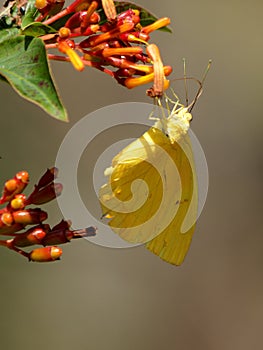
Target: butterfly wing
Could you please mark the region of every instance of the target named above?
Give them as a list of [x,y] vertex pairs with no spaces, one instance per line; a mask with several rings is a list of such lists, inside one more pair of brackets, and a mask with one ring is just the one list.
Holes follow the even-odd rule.
[[146,244],[146,248],[167,262],[176,265],[181,265],[189,249],[194,231],[197,215],[197,207],[198,203],[197,192],[197,181],[191,144],[189,136],[186,135],[181,138],[179,143],[175,142],[171,145],[172,149],[169,149],[180,174],[181,184],[182,190],[180,202],[178,204],[178,211],[168,226],[158,235],[152,240]]
[[152,128],[125,148],[113,159],[109,181],[100,190],[100,200],[104,216],[110,218],[109,224],[113,231],[129,242],[136,243],[146,243],[146,247],[167,262],[177,265],[181,264],[189,248],[193,232],[197,209],[197,196],[195,174],[191,146],[188,135],[181,138],[179,143],[171,143],[170,139],[160,130],[156,128]]

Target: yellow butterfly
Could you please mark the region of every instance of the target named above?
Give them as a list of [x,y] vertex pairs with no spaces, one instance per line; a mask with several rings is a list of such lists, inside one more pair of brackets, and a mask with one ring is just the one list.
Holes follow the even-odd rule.
[[181,265],[189,248],[194,231],[197,214],[197,182],[192,149],[189,135],[187,133],[192,116],[188,111],[190,109],[181,105],[177,102],[168,117],[163,116],[146,132],[141,137],[130,144],[112,159],[112,166],[105,171],[105,175],[109,177],[107,183],[101,187],[99,196],[104,217],[110,218],[108,224],[112,230],[125,240],[132,243],[145,243],[149,250],[171,264]]

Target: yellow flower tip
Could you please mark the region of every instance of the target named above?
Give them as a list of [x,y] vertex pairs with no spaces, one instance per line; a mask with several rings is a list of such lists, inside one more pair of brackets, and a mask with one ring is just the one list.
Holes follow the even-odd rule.
[[65,27],[62,27],[60,28],[58,34],[59,32],[59,37],[62,38],[68,38],[71,33],[71,30],[69,28]]
[[5,185],[5,189],[9,192],[13,192],[15,191],[17,187],[17,183],[15,179],[11,179],[7,181],[6,181]]
[[143,33],[139,33],[139,37],[136,37],[136,36],[132,34],[128,34],[127,40],[130,42],[138,42],[146,45],[148,44],[149,36],[147,34]]
[[35,3],[35,7],[40,10],[46,7],[48,3],[48,1],[46,0],[36,0]]
[[170,85],[170,81],[165,78],[164,81],[164,83],[163,88],[165,92],[169,87]]
[[3,223],[8,226],[11,226],[13,223],[13,217],[11,213],[3,213],[1,217],[1,219],[2,223]]
[[25,207],[25,203],[24,205],[25,201],[24,198],[20,197],[16,197],[18,198],[13,199],[10,204],[13,210],[14,208],[14,210],[23,209]]
[[166,26],[170,24],[170,18],[166,17],[159,19],[153,23],[147,26],[142,28],[142,32],[146,34],[149,34],[154,31]]
[[83,70],[85,66],[83,62],[76,52],[68,45],[66,41],[61,41],[58,46],[58,48],[61,52],[66,54],[69,58],[72,64],[76,70],[81,71]]
[[164,73],[164,75],[167,76],[171,74],[173,70],[171,66],[165,66],[163,67]]
[[16,175],[16,178],[20,180],[22,183],[27,184],[29,181],[29,175],[27,171],[20,171],[22,172],[18,172]]
[[133,12],[135,16],[139,16],[140,15],[140,11],[137,9],[132,9]]

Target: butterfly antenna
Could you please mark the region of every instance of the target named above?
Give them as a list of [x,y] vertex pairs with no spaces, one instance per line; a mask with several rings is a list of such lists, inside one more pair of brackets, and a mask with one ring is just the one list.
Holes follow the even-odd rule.
[[183,63],[184,77],[184,81],[185,93],[186,105],[187,107],[189,102],[188,93],[187,81],[186,68],[186,60],[187,59],[183,58]]
[[195,104],[201,95],[203,91],[203,86],[206,78],[211,66],[212,62],[212,60],[210,59],[207,66],[203,76],[201,82],[199,80],[199,84],[200,86],[193,101],[192,102],[189,106],[189,112],[190,114]]

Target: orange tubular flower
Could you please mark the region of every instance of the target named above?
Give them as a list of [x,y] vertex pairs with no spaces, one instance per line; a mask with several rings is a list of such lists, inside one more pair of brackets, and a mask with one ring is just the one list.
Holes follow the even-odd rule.
[[139,47],[126,47],[124,48],[105,48],[102,52],[103,57],[108,57],[116,55],[132,55],[139,54],[143,52],[143,49]]
[[117,16],[115,5],[113,1],[114,0],[102,0],[102,5],[107,18],[111,21],[115,19]]
[[158,96],[156,97],[162,96],[164,89],[164,81],[165,73],[164,75],[163,65],[158,47],[154,44],[151,44],[147,46],[146,50],[149,56],[153,62],[154,76],[154,82],[152,90],[152,95],[153,97]]
[[[153,81],[154,80],[155,72],[147,74],[144,76],[138,77],[132,78],[134,77],[128,78],[126,79],[124,83],[127,88],[131,89],[141,85],[147,84]],[[163,74],[166,76],[172,73],[172,68],[169,66],[164,66],[163,69]],[[166,85],[167,87],[167,84]]]
[[81,71],[85,68],[84,64],[81,59],[78,55],[68,44],[65,40],[59,42],[58,47],[59,51],[66,54],[69,58],[72,64],[76,70]]
[[[82,28],[80,29],[85,29],[90,23],[94,14],[98,7],[98,2],[96,1],[92,1],[88,9],[83,17],[82,16],[80,27]],[[97,17],[97,20],[99,20],[99,17]],[[97,22],[96,19],[95,21]]]
[[170,18],[166,17],[159,19],[153,23],[147,26],[142,28],[142,32],[146,34],[150,34],[152,32],[161,28],[165,27],[170,24]]
[[105,33],[99,35],[94,39],[89,41],[90,46],[95,46],[105,41],[107,41],[113,39],[117,37],[122,33],[128,32],[134,28],[134,24],[132,23],[125,23]]

